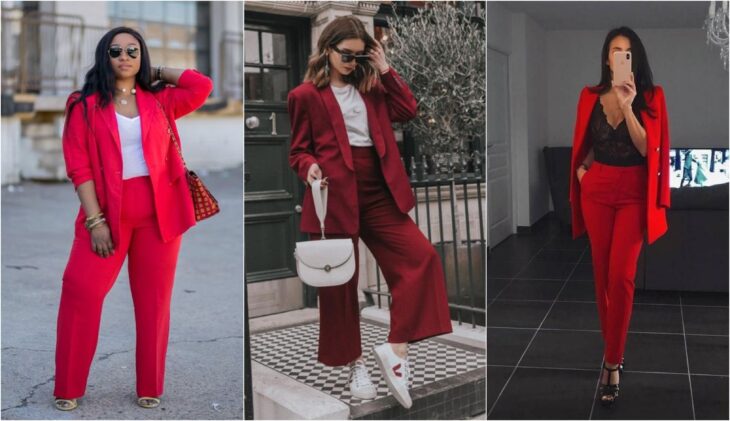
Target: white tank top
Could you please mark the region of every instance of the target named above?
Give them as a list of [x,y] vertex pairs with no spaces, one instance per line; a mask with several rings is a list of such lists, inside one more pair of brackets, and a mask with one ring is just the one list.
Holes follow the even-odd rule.
[[343,87],[330,86],[338,102],[343,115],[348,136],[349,142],[352,146],[365,147],[374,145],[369,136],[369,130],[367,116],[367,110],[364,102],[360,94],[351,83]]
[[136,177],[149,175],[149,170],[146,163],[143,152],[141,138],[141,125],[139,116],[132,118],[116,113],[121,146],[123,166],[123,179],[128,179]]

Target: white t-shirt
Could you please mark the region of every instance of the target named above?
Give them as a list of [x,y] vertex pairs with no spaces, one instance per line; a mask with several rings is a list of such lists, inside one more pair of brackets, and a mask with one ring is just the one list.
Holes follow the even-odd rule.
[[123,179],[128,179],[136,177],[149,175],[149,170],[146,163],[143,152],[141,138],[141,125],[139,116],[132,118],[116,113],[121,146],[123,165]]
[[364,147],[373,146],[371,138],[370,140],[367,116],[367,110],[364,102],[360,94],[352,84],[348,84],[343,87],[330,86],[338,102],[343,115],[348,136],[349,142],[352,146]]

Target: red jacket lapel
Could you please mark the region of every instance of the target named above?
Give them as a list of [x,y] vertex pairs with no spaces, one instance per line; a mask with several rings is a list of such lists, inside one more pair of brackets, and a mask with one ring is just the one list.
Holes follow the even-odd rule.
[[330,87],[328,86],[318,90],[330,118],[328,119],[331,123],[337,139],[340,149],[345,161],[346,165],[349,169],[354,171],[354,167],[352,161],[352,157],[351,150],[343,116],[336,98]]
[[151,127],[155,124],[159,124],[161,123],[155,120],[155,115],[158,111],[157,101],[154,97],[153,94],[141,89],[137,90],[136,101],[141,122],[141,132],[143,149],[148,149],[149,145],[149,135]]
[[106,104],[108,105],[102,109],[97,102],[96,107],[100,107],[99,112],[110,133],[121,156],[121,145],[118,128],[116,113],[113,103]]
[[363,100],[366,106],[368,123],[370,135],[379,157],[381,158],[385,155],[386,149],[384,138],[380,128],[380,124],[375,111],[375,108],[372,103],[372,98],[367,94],[362,96]]

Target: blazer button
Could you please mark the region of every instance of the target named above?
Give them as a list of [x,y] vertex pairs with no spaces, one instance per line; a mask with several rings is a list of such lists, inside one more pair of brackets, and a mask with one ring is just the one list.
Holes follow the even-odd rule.
[[654,149],[656,150],[654,151],[659,152],[660,148],[658,147]]
[[661,176],[661,171],[656,174],[659,176]]

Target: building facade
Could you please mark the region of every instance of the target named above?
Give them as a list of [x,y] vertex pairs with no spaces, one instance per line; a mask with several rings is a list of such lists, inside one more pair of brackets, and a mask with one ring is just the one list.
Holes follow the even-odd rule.
[[181,1],[159,2],[49,2],[2,1],[2,185],[17,183],[24,179],[43,180],[65,180],[65,170],[61,148],[65,101],[69,93],[83,86],[84,75],[93,64],[94,50],[99,39],[108,30],[116,26],[129,26],[141,32],[148,46],[153,65],[198,69],[213,79],[215,89],[205,106],[178,124],[188,165],[199,171],[219,170],[242,165],[242,51],[243,8],[241,2],[189,2]]

